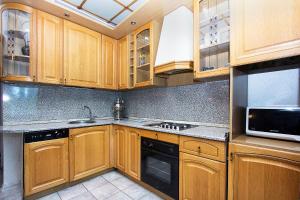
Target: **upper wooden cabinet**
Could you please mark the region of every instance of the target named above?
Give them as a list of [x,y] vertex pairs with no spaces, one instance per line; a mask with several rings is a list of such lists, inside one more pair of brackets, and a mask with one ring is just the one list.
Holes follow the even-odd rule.
[[38,48],[37,55],[37,81],[39,82],[57,84],[63,83],[63,19],[59,18],[40,11],[37,11],[37,50]]
[[300,198],[300,157],[299,153],[276,150],[240,144],[229,144],[230,159],[229,166],[228,199],[231,200],[235,199],[252,200],[295,200]]
[[109,168],[110,165],[109,160],[109,126],[99,126],[95,127],[81,128],[75,129],[71,129],[69,138],[70,142],[70,149],[69,147],[70,155],[70,180],[72,181],[77,180],[82,178],[104,170]]
[[231,3],[231,49],[231,66],[240,65],[275,59],[292,56],[300,54],[300,0],[288,0],[284,1],[280,0],[232,0]]
[[127,89],[130,87],[129,84],[129,45],[128,36],[126,36],[118,41],[118,59],[119,57],[118,66],[118,89]]
[[180,200],[226,200],[226,191],[225,193],[226,185],[226,167],[225,163],[215,161],[184,153],[180,153]]
[[163,78],[162,80],[154,76],[154,67],[156,55],[160,34],[162,23],[158,21],[153,21],[137,29],[134,33],[134,57],[135,55],[134,62],[135,69],[134,71],[135,75],[134,80],[134,87],[142,87],[154,85],[160,85],[164,84]]
[[13,3],[8,3],[0,5],[1,13],[1,20],[0,24],[1,30],[1,43],[2,41],[1,50],[1,76],[2,80],[15,81],[36,81],[36,11],[32,8],[24,5]]
[[209,78],[213,77],[229,75],[229,50],[230,42],[229,38],[230,28],[230,23],[229,0],[223,0],[219,1],[213,0],[194,0],[194,78],[196,79]]
[[[100,80],[101,52],[101,34],[86,28],[70,22],[64,19],[64,81],[66,85],[80,86],[87,87],[100,87]],[[106,50],[110,53],[113,52],[110,50]],[[103,45],[107,46],[107,42]],[[112,54],[108,56],[112,56]]]
[[104,35],[102,37],[102,64],[101,68],[102,80],[102,87],[106,89],[117,89],[117,40],[113,39]]
[[25,197],[41,191],[60,185],[69,181],[69,170],[68,147],[68,137],[63,139],[58,139],[40,142],[28,143],[24,145],[24,175]]

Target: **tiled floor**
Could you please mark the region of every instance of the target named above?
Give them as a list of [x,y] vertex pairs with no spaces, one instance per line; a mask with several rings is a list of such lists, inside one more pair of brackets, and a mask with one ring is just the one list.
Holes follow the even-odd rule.
[[109,200],[160,200],[161,198],[154,194],[132,181],[126,177],[115,171],[112,171],[82,183],[52,194],[39,199],[40,200],[104,200],[102,199]]

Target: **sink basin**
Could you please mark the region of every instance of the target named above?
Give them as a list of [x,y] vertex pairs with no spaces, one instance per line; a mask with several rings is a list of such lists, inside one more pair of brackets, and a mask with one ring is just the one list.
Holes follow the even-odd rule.
[[94,120],[77,120],[73,121],[69,121],[68,124],[75,124],[88,123],[96,123],[96,121]]

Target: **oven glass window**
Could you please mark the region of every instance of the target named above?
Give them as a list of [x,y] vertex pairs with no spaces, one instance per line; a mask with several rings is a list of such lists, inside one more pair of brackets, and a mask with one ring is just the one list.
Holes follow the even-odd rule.
[[150,175],[168,184],[172,183],[171,182],[171,164],[158,159],[154,157],[150,157],[150,156],[146,158],[146,168],[145,172]]

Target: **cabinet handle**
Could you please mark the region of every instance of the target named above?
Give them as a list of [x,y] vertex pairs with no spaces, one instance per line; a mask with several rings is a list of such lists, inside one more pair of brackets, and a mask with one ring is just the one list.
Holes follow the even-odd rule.
[[230,161],[233,161],[234,159],[234,154],[232,153],[230,153]]
[[199,155],[201,152],[201,147],[199,145],[198,150]]
[[73,136],[70,136],[69,139],[72,140],[73,140]]
[[33,76],[33,81],[37,80],[36,79],[36,76],[34,74]]
[[67,81],[65,77],[64,81],[65,85]]

